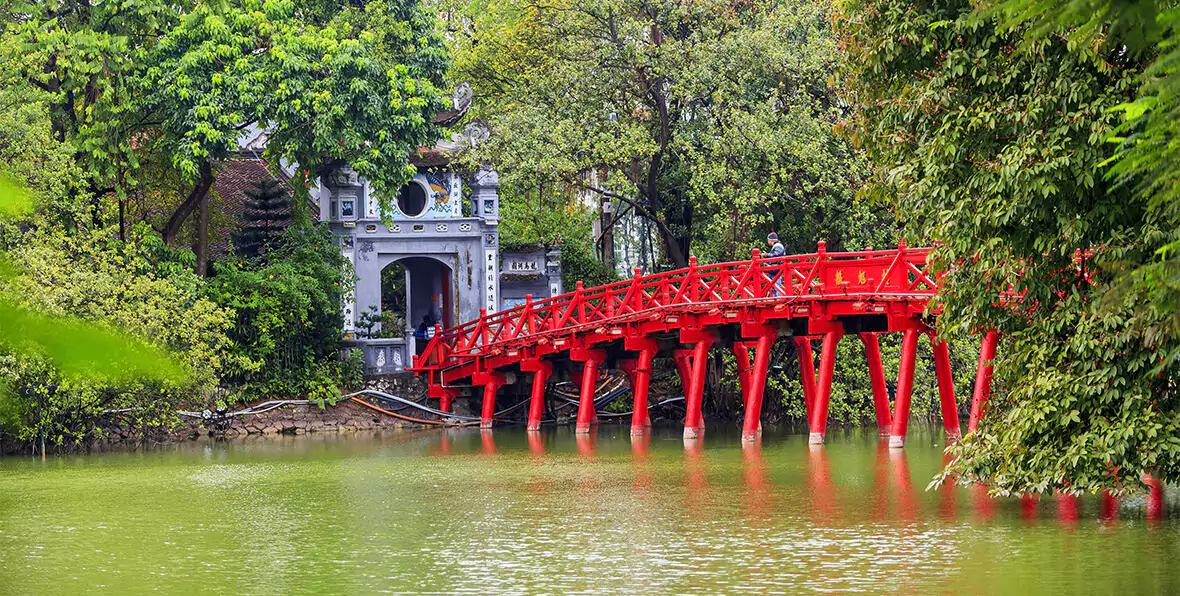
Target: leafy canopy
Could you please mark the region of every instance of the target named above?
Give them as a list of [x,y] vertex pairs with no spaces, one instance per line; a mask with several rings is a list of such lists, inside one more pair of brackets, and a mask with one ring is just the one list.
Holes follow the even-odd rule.
[[496,167],[506,188],[539,189],[554,195],[579,194],[587,203],[615,202],[617,213],[633,212],[654,225],[665,261],[684,266],[691,251],[708,260],[746,257],[752,247],[764,246],[765,233],[777,228],[794,250],[813,250],[816,239],[828,239],[835,248],[885,242],[888,236],[878,233],[884,214],[852,201],[861,172],[857,154],[831,130],[846,109],[826,85],[837,56],[824,5],[780,0],[751,3],[593,0],[457,1],[440,3],[448,12],[454,63],[451,78],[471,81],[476,93],[473,114],[489,123],[491,138],[468,156],[473,162],[487,161]]

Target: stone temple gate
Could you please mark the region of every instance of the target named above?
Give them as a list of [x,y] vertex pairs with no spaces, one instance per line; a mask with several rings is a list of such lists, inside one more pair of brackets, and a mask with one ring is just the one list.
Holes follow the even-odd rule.
[[383,219],[379,199],[369,192],[369,185],[350,168],[343,166],[322,182],[321,220],[329,222],[346,258],[353,264],[358,278],[354,293],[344,306],[345,331],[365,353],[366,373],[375,374],[399,372],[411,363],[411,355],[424,344],[436,323],[445,327],[480,317],[481,308],[493,313],[499,306],[498,176],[493,170],[483,169],[470,176],[470,188],[465,190],[463,176],[449,168],[422,168],[389,205],[391,212]]

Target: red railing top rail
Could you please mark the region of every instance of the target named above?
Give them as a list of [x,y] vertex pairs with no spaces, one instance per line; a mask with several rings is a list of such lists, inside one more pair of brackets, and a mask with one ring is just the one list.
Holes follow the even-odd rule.
[[494,346],[535,339],[545,335],[572,331],[583,326],[598,326],[611,321],[635,317],[666,307],[769,300],[780,301],[829,299],[930,297],[936,292],[936,281],[925,273],[927,248],[907,248],[903,243],[893,250],[829,253],[821,241],[815,253],[765,259],[756,250],[751,260],[701,265],[690,259],[690,267],[643,276],[637,269],[633,278],[587,289],[579,282],[572,292],[537,301],[527,298],[523,305],[489,315],[483,309],[479,318],[436,333],[419,358],[415,357],[415,370],[443,364],[449,355],[476,354]]

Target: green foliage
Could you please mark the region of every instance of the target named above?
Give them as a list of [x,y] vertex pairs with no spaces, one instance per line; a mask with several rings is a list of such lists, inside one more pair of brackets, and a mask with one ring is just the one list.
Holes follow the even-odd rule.
[[[0,377],[0,428],[20,440],[30,440],[43,430],[52,445],[78,444],[98,432],[93,421],[113,409],[128,409],[130,424],[157,425],[174,419],[174,406],[180,399],[211,388],[220,362],[219,338],[229,320],[227,314],[197,296],[196,284],[188,271],[153,263],[151,238],[124,244],[97,237],[70,238],[63,234],[34,230],[21,234],[15,247],[6,255],[10,268],[0,279]],[[12,213],[14,194],[0,191],[0,206]],[[16,186],[6,180],[4,190]]]
[[124,192],[133,182],[126,174],[137,165],[131,138],[151,115],[140,112],[134,99],[138,85],[136,75],[139,61],[155,42],[161,32],[173,24],[184,3],[153,0],[122,5],[110,2],[92,3],[87,2],[63,3],[34,0],[18,0],[12,4],[4,34],[14,42],[5,46],[4,61],[14,67],[5,74],[18,77],[39,90],[56,139],[66,145],[68,154],[80,169],[81,177],[74,186],[96,194],[109,187]]
[[[1079,44],[1062,34],[1026,42],[1027,27],[1008,28],[964,1],[938,5],[858,0],[847,2],[838,21],[847,61],[841,77],[849,100],[858,109],[848,131],[878,167],[866,194],[893,205],[911,242],[936,243],[935,266],[950,273],[942,279],[940,330],[953,338],[992,328],[1003,333],[996,365],[996,389],[984,425],[953,450],[957,457],[949,472],[985,482],[997,493],[1061,490],[1074,492],[1140,486],[1141,473],[1150,472],[1167,481],[1180,477],[1180,420],[1174,388],[1175,366],[1159,357],[1176,349],[1176,336],[1148,331],[1166,329],[1174,312],[1147,302],[1135,289],[1117,283],[1121,271],[1149,261],[1159,248],[1175,240],[1175,226],[1164,224],[1133,186],[1104,176],[1103,167],[1118,149],[1106,140],[1121,126],[1118,108],[1135,98],[1145,65],[1136,53],[1098,44]],[[1149,285],[1162,271],[1143,278]]]
[[[0,195],[21,201],[23,211],[31,211],[33,201],[49,212],[58,213],[64,207],[61,203],[71,185],[80,177],[80,173],[66,147],[54,138],[47,108],[38,98],[38,93],[27,83],[8,81],[0,74],[0,176],[6,175],[10,177]],[[6,207],[0,218],[16,217],[18,213]],[[0,56],[5,55],[4,42],[0,42]]]
[[1134,56],[1145,65],[1137,75],[1138,88],[1133,99],[1111,108],[1123,118],[1121,124],[1106,140],[1118,144],[1115,154],[1105,163],[1111,165],[1106,175],[1133,189],[1137,196],[1146,201],[1145,223],[1157,233],[1145,243],[1156,251],[1118,263],[1114,270],[1120,275],[1109,307],[1124,299],[1135,300],[1153,310],[1153,318],[1131,321],[1153,347],[1164,352],[1164,365],[1175,364],[1180,357],[1180,342],[1170,341],[1180,335],[1180,234],[1180,145],[1175,141],[1180,133],[1180,119],[1175,117],[1180,107],[1180,8],[1169,2],[1113,0],[1086,3],[1076,0],[1040,0],[1033,2],[1005,2],[993,7],[993,12],[1022,34],[1025,46],[1032,46],[1049,37],[1066,36],[1074,47],[1091,47],[1103,52]]
[[584,0],[533,3],[452,0],[439,3],[451,15],[452,79],[471,81],[476,92],[473,114],[489,123],[493,136],[469,155],[472,162],[488,161],[497,168],[506,187],[537,189],[595,204],[602,198],[615,202],[617,214],[630,209],[655,224],[665,261],[684,266],[691,250],[707,261],[747,257],[751,248],[764,246],[765,233],[777,228],[792,250],[811,250],[817,238],[831,241],[833,249],[888,243],[886,211],[851,201],[862,172],[858,156],[832,129],[845,109],[825,83],[837,56],[823,5],[783,0],[735,4],[719,0],[693,3]]
[[[378,195],[389,196],[410,176],[409,153],[438,138],[431,116],[444,105],[439,87],[449,62],[433,16],[415,0],[252,0],[205,3],[163,0],[124,2],[59,2],[20,0],[3,6],[0,85],[0,172],[33,189],[41,207],[31,230],[1,229],[22,272],[2,279],[4,378],[35,385],[58,383],[54,395],[40,393],[41,412],[53,420],[60,441],[79,442],[102,412],[115,408],[149,426],[173,422],[175,406],[183,399],[204,400],[218,385],[240,383],[242,396],[278,394],[332,398],[336,382],[355,382],[356,358],[340,359],[340,295],[348,284],[341,256],[324,231],[304,222],[305,200],[292,202],[298,223],[268,255],[220,267],[214,282],[186,273],[196,262],[192,252],[169,249],[212,182],[216,163],[236,149],[236,139],[250,124],[267,128],[269,163],[299,163],[294,187],[302,194],[310,181],[347,162],[370,181]],[[28,439],[30,394],[5,393],[4,430]],[[114,375],[164,367],[156,349],[169,348],[191,369],[191,377]],[[78,344],[109,350],[118,362],[105,376],[73,377],[81,371],[102,372],[106,355],[87,351],[85,367],[73,369]],[[135,216],[158,225],[168,243],[142,228],[120,243]],[[6,184],[0,214],[14,213]],[[139,343],[120,345],[115,329],[139,339]],[[19,324],[24,343],[8,342],[8,333]],[[117,212],[119,229],[109,229]]]
[[0,174],[0,218],[11,219],[26,216],[32,211],[33,203],[28,191],[7,177]]
[[592,222],[596,213],[578,200],[577,195],[558,185],[539,186],[522,188],[512,183],[501,186],[501,243],[504,248],[545,246],[556,247],[561,250],[563,287],[570,292],[580,280],[588,287],[613,282],[618,276],[598,258],[593,240]]
[[[380,196],[391,196],[413,174],[409,153],[438,138],[431,116],[445,105],[438,88],[448,63],[433,17],[415,0],[324,1],[312,0],[253,0],[205,3],[164,0],[144,0],[125,4],[20,0],[7,9],[0,59],[12,67],[0,76],[0,87],[15,87],[47,117],[53,137],[78,171],[67,189],[68,205],[86,204],[89,223],[102,228],[117,210],[122,221],[128,196],[141,193],[164,204],[151,206],[168,214],[162,232],[173,245],[182,225],[209,190],[214,164],[234,151],[242,130],[252,124],[268,128],[268,161],[302,164],[294,187],[302,194],[309,182],[346,162],[368,179]],[[179,179],[181,189],[159,188]],[[297,217],[305,203],[295,201]],[[82,217],[65,222],[80,226]]]
[[164,137],[177,167],[195,178],[202,162],[223,157],[231,149],[243,124],[256,122],[269,128],[267,155],[272,163],[285,159],[317,172],[322,165],[349,162],[383,196],[391,196],[414,172],[408,157],[419,146],[433,142],[438,133],[430,119],[445,104],[437,86],[447,65],[441,39],[433,29],[433,21],[415,0],[375,0],[363,3],[246,0],[235,4],[198,4],[164,35],[143,65],[144,106],[162,116]]
[[294,224],[274,241],[265,255],[218,264],[215,273],[205,286],[208,297],[217,304],[233,309],[237,319],[228,331],[236,366],[223,377],[247,398],[299,396],[330,401],[339,396],[337,385],[349,373],[349,362],[340,359],[343,318],[340,307],[342,296],[352,283],[347,263],[324,225]]

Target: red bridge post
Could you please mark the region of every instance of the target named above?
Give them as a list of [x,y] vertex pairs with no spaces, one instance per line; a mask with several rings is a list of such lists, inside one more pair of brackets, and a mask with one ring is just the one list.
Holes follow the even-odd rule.
[[918,337],[920,333],[917,329],[909,329],[904,332],[895,400],[891,434],[889,442],[890,448],[903,448],[908,428],[910,404],[912,394]]
[[606,355],[603,351],[593,349],[577,348],[571,351],[571,359],[584,362],[581,377],[580,396],[576,424],[576,433],[581,434],[589,433],[591,425],[597,422],[597,414],[594,402],[599,374],[599,366],[605,361]]
[[990,330],[985,333],[981,343],[981,348],[974,388],[971,410],[968,427],[968,432],[974,432],[986,408],[986,404],[990,397],[993,366],[999,335],[996,330]]
[[640,338],[629,338],[624,341],[626,349],[638,349],[639,353],[634,366],[632,377],[632,387],[633,403],[631,436],[642,436],[651,424],[648,405],[648,393],[652,363],[658,348],[654,341]]
[[436,384],[432,378],[428,387],[428,397],[433,398],[438,398],[440,402],[439,410],[449,413],[452,412],[452,405],[454,400],[459,394],[459,390],[452,388],[443,386],[440,382]]
[[816,399],[816,377],[813,352],[811,339],[806,337],[794,337],[799,365],[805,404],[805,413],[809,424],[813,416],[813,412]]
[[764,333],[757,338],[755,349],[754,365],[748,376],[749,377],[742,437],[743,442],[753,442],[757,440],[761,433],[760,415],[765,388],[771,350],[777,334]]
[[691,375],[692,350],[680,349],[676,349],[673,354],[674,360],[681,383],[683,393],[686,399],[691,390],[692,373]]
[[683,439],[699,439],[704,433],[704,423],[702,411],[703,392],[708,362],[708,352],[714,342],[713,336],[709,331],[682,329],[680,333],[680,338],[683,343],[690,343],[694,344],[691,365],[691,377],[689,389],[685,397],[686,403],[686,415],[683,435]]
[[553,368],[551,363],[535,359],[528,359],[521,362],[521,371],[534,373],[532,383],[526,431],[539,431],[544,408],[544,396],[547,382],[552,373]]
[[708,351],[712,344],[712,340],[702,340],[697,342],[694,352],[692,367],[692,382],[690,395],[686,397],[686,405],[687,409],[684,432],[684,439],[698,439],[703,435],[705,426],[702,411],[704,387],[708,362]]
[[843,334],[842,329],[834,328],[827,331],[824,335],[821,353],[821,359],[818,383],[818,391],[810,422],[810,429],[809,444],[823,444],[825,435],[836,355],[837,345]]
[[480,428],[485,429],[492,428],[495,411],[495,405],[497,390],[506,383],[506,379],[502,374],[495,372],[485,372],[473,375],[473,383],[477,385],[482,385],[483,389],[483,398]]
[[938,339],[935,335],[931,334],[935,367],[942,415],[947,442],[953,442],[961,438],[961,431],[955,394],[948,347],[947,343]]
[[873,333],[860,333],[859,336],[864,346],[868,365],[875,410],[880,436],[888,436],[892,425],[888,392],[885,380],[877,334]]

